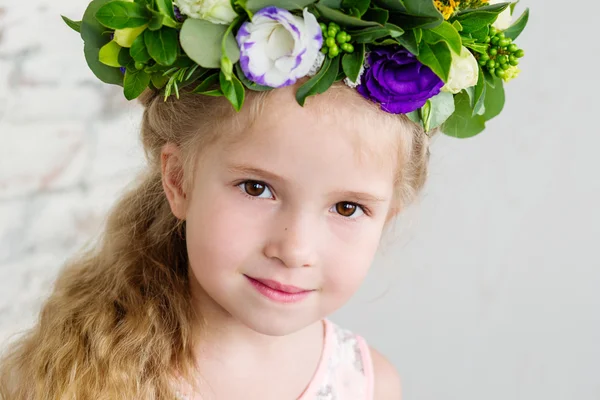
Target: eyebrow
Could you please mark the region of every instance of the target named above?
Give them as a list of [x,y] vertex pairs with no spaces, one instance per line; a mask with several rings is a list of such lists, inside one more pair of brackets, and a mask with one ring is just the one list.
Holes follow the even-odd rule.
[[[234,173],[238,173],[258,176],[264,179],[283,183],[286,181],[284,178],[272,172],[258,168],[245,165],[235,164],[228,167],[228,171]],[[353,191],[340,190],[332,193],[333,195],[354,200],[358,202],[367,202],[374,203],[385,202],[386,199],[368,193]]]

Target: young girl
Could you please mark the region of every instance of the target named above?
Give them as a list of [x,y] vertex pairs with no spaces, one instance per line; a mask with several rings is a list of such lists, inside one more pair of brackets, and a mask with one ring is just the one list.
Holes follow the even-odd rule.
[[[232,75],[228,56],[222,55],[217,79],[191,90],[174,86],[178,96],[162,99],[182,75],[162,87],[155,81],[140,95],[144,110],[141,137],[148,163],[147,170],[110,212],[103,237],[96,247],[72,259],[61,273],[35,327],[12,347],[0,364],[0,399],[284,399],[400,400],[400,379],[392,365],[360,336],[335,325],[326,318],[349,300],[367,274],[386,225],[417,196],[424,184],[427,170],[430,118],[413,121],[406,114],[426,106],[445,83],[404,49],[371,49],[361,87],[336,79],[300,100],[298,94],[324,76],[290,69],[284,77],[285,63],[271,57],[278,70],[257,74],[260,65],[244,49],[261,20],[284,11],[268,9],[237,29],[242,68]],[[397,61],[396,76],[403,71],[418,75],[391,84],[384,100],[378,98],[381,82],[370,81],[386,64],[376,57]],[[303,21],[286,16],[293,24],[269,24],[272,37],[307,28],[312,18],[305,9]],[[150,61],[147,68],[126,64],[124,87],[128,97],[137,90],[128,79],[161,64]],[[300,51],[296,65],[315,64],[317,55],[307,61],[301,58],[311,52],[309,44],[305,49],[289,48],[288,52]],[[340,60],[330,46],[328,59],[316,63],[326,69]],[[264,47],[283,57],[278,39]],[[408,87],[409,93],[390,95],[394,85]],[[80,31],[88,33],[93,24],[85,17]],[[251,90],[240,97],[238,78]],[[150,51],[154,33],[149,33],[145,44]],[[257,90],[267,82],[276,90]],[[101,7],[96,19],[106,22]],[[318,35],[330,33],[318,25]],[[135,7],[119,1],[119,8]]]

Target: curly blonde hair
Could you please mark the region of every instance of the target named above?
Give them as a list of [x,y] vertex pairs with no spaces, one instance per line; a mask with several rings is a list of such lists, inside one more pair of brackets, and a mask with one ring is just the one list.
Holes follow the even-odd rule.
[[[269,96],[269,92],[249,92],[246,102],[246,121],[240,120],[225,99],[182,93],[181,99],[164,101],[156,92],[148,91],[139,98],[144,107],[141,137],[148,165],[144,173],[113,207],[97,245],[74,256],[61,271],[50,296],[43,305],[37,323],[11,346],[0,361],[0,400],[137,399],[175,399],[173,379],[182,379],[192,383],[195,370],[193,351],[202,322],[201,316],[195,314],[190,302],[188,263],[185,239],[185,224],[173,215],[162,187],[161,166],[161,149],[167,143],[175,143],[182,149],[185,171],[190,171],[199,153],[226,132],[238,131],[257,117]],[[406,117],[386,114],[338,81],[328,92],[346,95],[367,112],[367,118],[386,118],[401,137],[401,154],[397,177],[395,210],[399,210],[413,199],[422,187],[427,174],[428,136]],[[182,184],[189,187],[194,171],[182,175]]]

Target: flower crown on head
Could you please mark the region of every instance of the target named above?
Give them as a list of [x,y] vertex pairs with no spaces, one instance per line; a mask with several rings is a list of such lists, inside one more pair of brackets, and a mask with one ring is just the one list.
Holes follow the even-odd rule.
[[307,97],[324,92],[335,82],[341,80],[389,113],[405,114],[428,132],[438,128],[448,136],[471,137],[484,130],[486,122],[500,113],[504,104],[504,84],[519,75],[518,63],[524,52],[513,42],[525,28],[529,15],[528,9],[511,25],[515,3],[485,0],[92,0],[79,22],[62,17],[69,26],[81,34],[86,61],[95,75],[104,82],[123,86],[127,100],[136,99],[147,87],[163,91],[165,99],[174,94],[178,99],[180,89],[194,84],[193,93],[211,96],[225,96],[238,112],[242,107],[246,90],[262,91],[292,85],[300,78],[311,77],[296,91],[296,101],[303,106]]

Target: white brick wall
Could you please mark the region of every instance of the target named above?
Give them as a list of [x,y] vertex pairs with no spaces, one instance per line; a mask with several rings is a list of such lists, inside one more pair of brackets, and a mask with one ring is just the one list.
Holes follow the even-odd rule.
[[63,23],[60,14],[79,20],[88,2],[77,0],[39,0],[22,2],[0,0],[0,169],[0,341],[31,324],[36,316],[40,303],[49,290],[58,270],[66,258],[97,233],[107,210],[144,160],[138,142],[139,105],[125,101],[120,88],[107,86],[98,81],[87,67],[83,55],[83,46],[80,37]]

